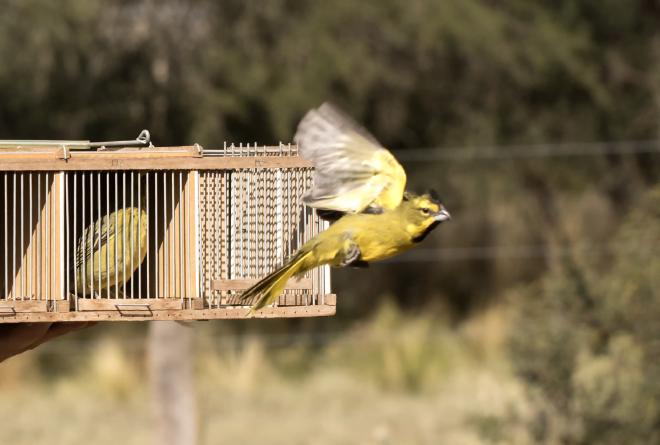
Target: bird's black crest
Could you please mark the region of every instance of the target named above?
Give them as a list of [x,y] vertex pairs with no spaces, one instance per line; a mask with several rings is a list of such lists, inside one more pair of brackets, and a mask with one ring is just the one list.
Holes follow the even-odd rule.
[[439,205],[441,204],[441,199],[438,193],[435,189],[428,189],[425,194],[429,196],[433,202]]

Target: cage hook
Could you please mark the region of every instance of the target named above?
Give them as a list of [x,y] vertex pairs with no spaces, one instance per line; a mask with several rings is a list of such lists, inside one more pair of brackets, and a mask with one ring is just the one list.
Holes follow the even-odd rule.
[[142,144],[147,145],[151,143],[151,140],[150,133],[147,129],[143,129],[140,133],[136,139],[137,142],[141,142]]
[[134,140],[120,141],[92,142],[89,143],[88,147],[90,148],[103,149],[109,147],[124,147],[147,146],[152,147],[150,133],[147,129],[143,129],[140,133]]
[[193,148],[193,149],[195,152],[195,156],[198,157],[202,157],[203,155],[203,147],[198,143],[194,143]]

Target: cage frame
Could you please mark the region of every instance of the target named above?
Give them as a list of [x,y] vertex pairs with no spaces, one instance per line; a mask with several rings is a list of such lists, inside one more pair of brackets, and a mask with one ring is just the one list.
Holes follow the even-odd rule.
[[[1,144],[0,149],[0,174],[33,172],[52,175],[54,183],[61,189],[68,173],[99,172],[147,172],[186,171],[196,173],[195,208],[197,212],[196,218],[200,218],[199,190],[200,172],[281,171],[288,169],[313,169],[313,164],[299,156],[295,146],[283,143],[278,146],[232,145],[217,149],[205,149],[198,144],[180,146],[146,147],[101,145],[91,150],[52,141],[42,144],[37,140],[27,143]],[[19,301],[0,295],[0,323],[91,321],[201,320],[245,318],[250,310],[248,305],[226,305],[222,307],[208,307],[198,287],[196,298],[179,306],[180,299],[153,298],[149,299],[92,299],[80,308],[70,292],[60,300],[47,301],[44,308],[44,299]],[[250,316],[256,318],[278,318],[330,316],[336,313],[336,295],[331,292],[328,265],[319,272],[327,278],[327,291],[312,304],[302,304],[295,298],[281,297],[279,305],[266,307]],[[256,282],[259,278],[222,280],[215,277],[212,284],[216,290],[239,291]],[[286,289],[310,289],[310,283],[304,278],[297,280],[291,279]],[[59,190],[60,213],[64,212],[64,191]],[[201,262],[200,242],[196,240],[196,259]],[[266,276],[271,270],[261,270],[259,276]],[[202,286],[199,282],[203,268],[200,267],[197,286]],[[66,281],[65,271],[60,273],[62,281]],[[200,230],[200,222],[196,220],[196,231]],[[305,241],[309,234],[303,234],[301,240]],[[59,247],[63,251],[65,247],[63,240]],[[63,252],[57,252],[61,262]],[[60,272],[65,264],[60,264]]]

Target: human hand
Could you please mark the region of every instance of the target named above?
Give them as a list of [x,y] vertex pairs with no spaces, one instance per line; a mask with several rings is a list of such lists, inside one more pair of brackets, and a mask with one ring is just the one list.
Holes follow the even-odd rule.
[[0,325],[0,362],[1,362],[13,356],[34,348],[45,342],[62,335],[95,324],[86,322],[58,322],[56,323],[21,323]]

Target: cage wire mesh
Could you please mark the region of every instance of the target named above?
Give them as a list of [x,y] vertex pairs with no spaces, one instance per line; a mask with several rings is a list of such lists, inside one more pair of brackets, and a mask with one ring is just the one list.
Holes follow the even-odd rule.
[[[301,199],[305,189],[311,185],[312,167],[284,167],[277,169],[243,169],[220,171],[200,170],[200,207],[201,263],[204,267],[201,286],[206,304],[210,307],[241,305],[240,295],[244,289],[280,265],[305,242],[325,228],[325,223],[318,218],[314,210],[304,206]],[[329,292],[329,271],[327,266],[306,273],[301,279],[290,281],[282,296],[278,300],[277,305],[305,306],[323,304],[325,294]],[[272,147],[239,144],[227,146],[222,150],[206,151],[210,156],[297,156],[297,148],[289,144]]]

